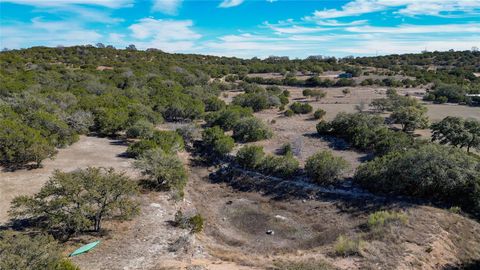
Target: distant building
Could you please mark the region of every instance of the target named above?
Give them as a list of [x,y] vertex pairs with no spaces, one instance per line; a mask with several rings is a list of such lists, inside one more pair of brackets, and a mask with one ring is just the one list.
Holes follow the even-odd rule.
[[350,73],[342,73],[338,75],[338,78],[351,78],[354,76]]

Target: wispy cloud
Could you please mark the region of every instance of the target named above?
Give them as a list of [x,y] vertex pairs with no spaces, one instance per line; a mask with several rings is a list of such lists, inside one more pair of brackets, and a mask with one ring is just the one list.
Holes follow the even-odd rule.
[[245,1],[243,0],[223,0],[219,5],[220,8],[227,8],[234,7],[240,5]]
[[61,7],[75,5],[90,5],[101,6],[109,8],[131,7],[135,0],[3,0],[0,2],[5,2],[17,4],[27,5],[39,7]]
[[153,11],[157,11],[170,15],[177,15],[179,7],[180,7],[183,1],[184,0],[154,0],[152,9]]
[[132,39],[128,41],[136,44],[138,48],[146,49],[147,48],[158,48],[166,51],[173,52],[190,51],[193,47],[194,49],[195,41],[202,37],[192,29],[194,23],[190,20],[165,20],[148,18],[144,18],[128,27],[131,32]]
[[393,27],[378,27],[370,26],[348,27],[344,30],[351,32],[365,33],[369,33],[396,34],[410,34],[433,33],[478,33],[480,36],[480,24],[445,24],[441,25],[401,25]]
[[339,9],[330,9],[318,10],[314,12],[314,17],[321,19],[338,18],[342,17],[359,16],[364,14],[387,10],[395,8],[398,9],[395,13],[411,16],[419,15],[444,16],[449,13],[456,12],[464,13],[464,15],[471,15],[478,14],[480,7],[480,1],[476,0],[444,0],[440,1],[436,0],[424,0],[420,1],[416,0],[354,0],[344,5]]

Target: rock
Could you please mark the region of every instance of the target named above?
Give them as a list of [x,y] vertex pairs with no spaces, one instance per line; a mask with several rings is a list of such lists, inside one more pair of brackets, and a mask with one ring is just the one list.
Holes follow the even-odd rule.
[[281,220],[286,220],[287,218],[283,216],[279,215],[276,215],[275,218]]
[[274,235],[274,231],[272,230],[267,230],[266,233],[268,235]]

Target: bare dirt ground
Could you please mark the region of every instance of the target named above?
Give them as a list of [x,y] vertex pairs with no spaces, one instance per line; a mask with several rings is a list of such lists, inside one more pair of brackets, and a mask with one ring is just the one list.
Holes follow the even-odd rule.
[[42,186],[49,178],[54,170],[71,171],[80,168],[84,168],[89,166],[104,167],[112,167],[120,171],[124,171],[131,175],[135,174],[130,168],[130,160],[119,156],[125,151],[127,146],[120,141],[104,138],[81,136],[79,141],[64,149],[60,149],[54,160],[44,160],[42,168],[29,170],[19,170],[12,172],[0,171],[0,224],[8,221],[7,212],[10,206],[10,201],[15,197],[19,195],[31,195],[39,191]]

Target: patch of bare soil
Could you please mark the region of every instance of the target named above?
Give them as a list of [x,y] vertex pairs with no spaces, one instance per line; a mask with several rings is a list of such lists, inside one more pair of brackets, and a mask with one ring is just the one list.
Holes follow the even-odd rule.
[[112,167],[120,171],[124,171],[133,176],[136,174],[130,169],[130,160],[121,156],[125,151],[127,146],[120,141],[104,138],[81,136],[79,141],[64,149],[60,149],[54,160],[44,160],[42,168],[29,170],[19,170],[12,172],[0,171],[0,224],[8,220],[7,212],[10,206],[10,201],[15,197],[21,195],[32,195],[40,190],[42,186],[49,178],[54,170],[71,171],[80,168],[84,168],[89,166],[104,167]]

